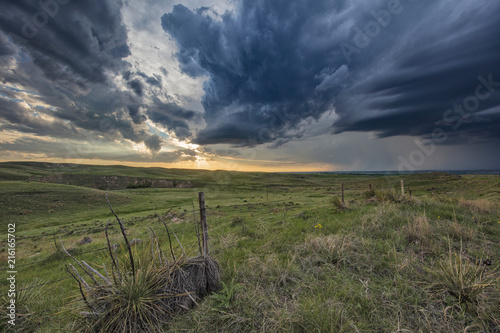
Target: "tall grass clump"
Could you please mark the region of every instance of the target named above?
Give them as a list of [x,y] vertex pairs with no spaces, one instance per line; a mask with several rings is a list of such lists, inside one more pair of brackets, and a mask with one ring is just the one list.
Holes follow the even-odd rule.
[[434,266],[425,267],[425,270],[434,278],[431,286],[439,291],[443,291],[448,293],[454,297],[459,303],[468,305],[473,304],[477,304],[479,297],[486,289],[495,285],[499,278],[497,269],[490,269],[486,266],[471,262],[460,253],[453,253],[450,246],[449,254],[444,258],[436,262]]
[[[82,298],[77,308],[82,316],[78,321],[79,330],[89,332],[163,332],[163,325],[174,316],[190,309],[203,297],[220,289],[220,276],[218,264],[207,255],[188,258],[182,249],[182,255],[177,255],[173,249],[169,229],[164,221],[170,247],[170,255],[164,255],[154,232],[150,227],[150,239],[131,248],[121,220],[109,206],[119,223],[127,250],[121,255],[111,246],[106,227],[106,236],[108,243],[108,253],[111,264],[110,273],[104,264],[99,270],[83,261],[75,258],[62,247],[64,252],[76,262],[78,269],[70,263],[67,267],[68,271],[77,281]],[[202,244],[198,243],[200,250]]]
[[413,221],[409,223],[406,229],[407,237],[408,241],[412,243],[418,244],[422,244],[428,240],[432,233],[430,224],[426,215],[416,216]]

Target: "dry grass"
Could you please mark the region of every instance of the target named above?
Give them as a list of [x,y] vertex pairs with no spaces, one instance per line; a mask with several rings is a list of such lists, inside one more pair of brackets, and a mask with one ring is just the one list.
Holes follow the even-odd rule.
[[476,213],[482,213],[486,214],[491,213],[496,213],[500,212],[500,204],[496,202],[489,201],[484,199],[470,200],[466,200],[462,198],[459,201],[459,205],[463,207],[465,207],[471,210],[471,212]]
[[238,243],[241,239],[242,238],[235,233],[231,233],[231,232],[226,234],[220,235],[215,241],[219,244],[215,247],[218,251],[226,249],[234,246],[238,244]]
[[432,229],[429,223],[427,216],[423,215],[424,216],[416,216],[413,221],[408,224],[406,228],[406,232],[408,241],[419,245],[427,242],[432,233]]
[[344,253],[353,247],[355,243],[354,240],[350,239],[346,236],[337,234],[325,236],[310,236],[306,238],[305,242],[305,246],[309,251],[314,252],[325,254],[328,256],[338,256],[343,253]]
[[475,234],[475,231],[472,229],[462,225],[456,221],[454,221],[450,223],[445,227],[448,235],[457,240],[462,240],[467,241],[472,240]]
[[306,238],[304,244],[297,247],[297,253],[301,259],[300,261],[303,269],[314,271],[320,271],[323,264],[333,265],[338,268],[342,266],[361,266],[369,263],[366,257],[365,245],[360,237],[352,234],[344,235],[336,234],[324,236],[310,236]]

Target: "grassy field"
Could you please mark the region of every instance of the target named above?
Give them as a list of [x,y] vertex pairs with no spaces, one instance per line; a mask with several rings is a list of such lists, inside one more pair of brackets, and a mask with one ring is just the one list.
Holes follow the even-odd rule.
[[[18,289],[34,287],[19,293],[18,313],[32,313],[29,317],[18,319],[25,327],[19,331],[68,332],[73,330],[73,306],[79,299],[78,285],[65,270],[65,264],[72,261],[60,251],[59,237],[73,255],[97,266],[110,261],[106,256],[104,226],[109,220],[112,243],[122,243],[118,227],[106,203],[106,191],[86,186],[36,181],[70,174],[84,177],[118,176],[189,181],[193,186],[188,188],[125,188],[109,191],[109,198],[114,209],[124,221],[130,239],[147,239],[149,225],[160,238],[165,252],[168,247],[165,230],[155,217],[153,210],[168,220],[169,227],[177,234],[188,255],[197,255],[196,236],[193,225],[193,208],[199,191],[204,191],[206,196],[211,255],[221,266],[223,289],[205,298],[196,308],[165,323],[165,331],[187,332],[499,332],[500,327],[500,179],[494,175],[451,175],[440,173],[382,176],[317,174],[273,174],[91,166],[0,163],[0,207],[3,229],[10,223],[16,223],[16,258]],[[5,273],[7,264],[6,235],[3,230],[0,263]],[[345,187],[345,206],[340,203],[340,183]],[[0,286],[3,296],[7,288],[7,279],[1,278]],[[400,179],[405,182],[406,196],[400,194]],[[86,237],[91,237],[91,243],[80,242]]]

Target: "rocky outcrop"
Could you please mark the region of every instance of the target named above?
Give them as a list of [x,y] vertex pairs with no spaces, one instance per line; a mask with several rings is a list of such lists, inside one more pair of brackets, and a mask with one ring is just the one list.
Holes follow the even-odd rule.
[[34,176],[30,177],[30,181],[71,185],[89,187],[103,190],[108,189],[112,190],[130,188],[128,189],[141,188],[189,188],[193,187],[192,182],[183,180],[161,179],[144,178],[136,177],[112,176],[102,176],[79,174],[52,174],[54,175],[40,176]]

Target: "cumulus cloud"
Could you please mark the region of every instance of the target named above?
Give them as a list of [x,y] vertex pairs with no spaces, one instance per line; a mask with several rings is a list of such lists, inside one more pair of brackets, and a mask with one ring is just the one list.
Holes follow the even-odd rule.
[[8,0],[0,2],[0,76],[2,84],[0,88],[0,130],[34,134],[41,137],[72,138],[86,142],[97,140],[106,145],[123,139],[138,143],[142,143],[154,153],[158,153],[161,142],[158,137],[152,136],[147,125],[147,111],[161,114],[154,119],[180,138],[187,139],[191,136],[188,122],[193,116],[189,111],[171,103],[170,108],[175,110],[168,120],[159,98],[152,101],[150,97],[157,93],[161,97],[168,98],[168,93],[163,89],[161,75],[147,75],[134,67],[126,59],[131,55],[127,31],[122,16],[122,1],[101,0],[77,1],[61,1]]

